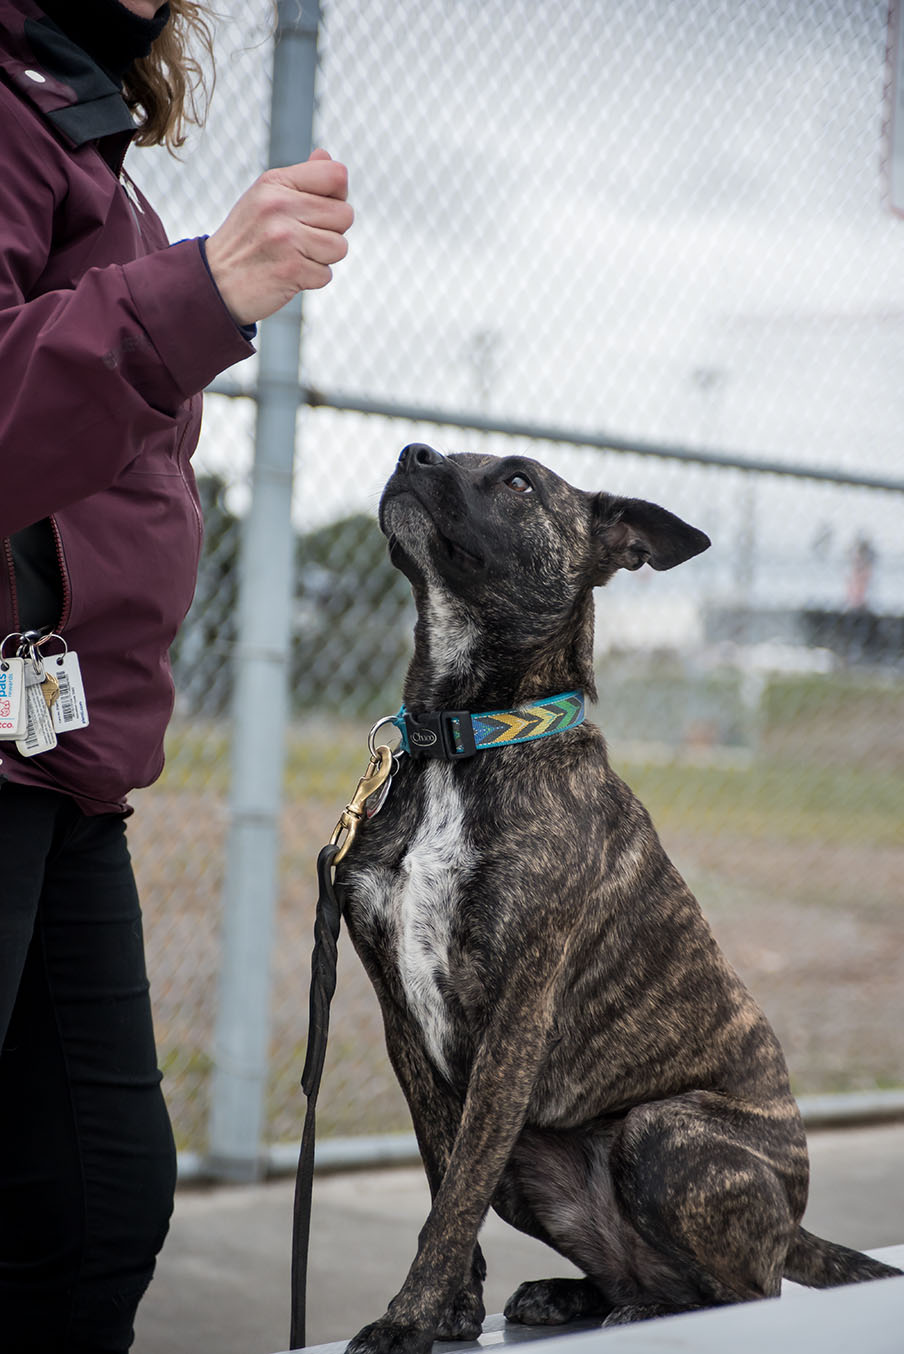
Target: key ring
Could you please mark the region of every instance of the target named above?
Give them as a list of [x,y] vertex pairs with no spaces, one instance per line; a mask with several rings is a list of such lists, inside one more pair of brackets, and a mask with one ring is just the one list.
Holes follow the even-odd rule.
[[49,655],[42,654],[42,658],[52,657],[57,666],[62,666],[69,651],[67,642],[63,636],[55,632],[51,632],[35,642],[34,648],[41,648],[51,640],[58,640],[63,646],[62,652]]
[[[381,718],[373,726],[368,736],[368,748],[372,757],[377,758],[377,750],[376,735],[379,730],[388,724],[392,724],[398,732],[398,728],[394,723],[396,716],[390,715]],[[399,751],[401,744],[401,740],[391,751],[395,754]]]
[[38,645],[41,639],[40,631],[31,630],[23,632],[18,632],[19,644],[16,656],[30,662],[37,679],[43,682],[45,671],[42,656],[38,651]]
[[[0,663],[2,663],[6,657],[3,651],[5,646],[8,641],[14,639],[21,640],[22,637],[21,632],[9,632],[0,643]],[[19,657],[18,648],[17,650],[13,657]]]

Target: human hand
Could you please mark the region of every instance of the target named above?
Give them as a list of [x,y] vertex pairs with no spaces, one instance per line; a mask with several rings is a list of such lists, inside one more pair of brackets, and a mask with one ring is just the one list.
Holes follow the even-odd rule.
[[207,261],[214,280],[231,315],[240,326],[255,323],[280,309],[300,291],[324,287],[332,277],[331,265],[346,256],[348,246],[344,236],[355,216],[347,201],[347,169],[322,150],[315,150],[307,162],[266,171],[239,199],[219,228],[206,241]]

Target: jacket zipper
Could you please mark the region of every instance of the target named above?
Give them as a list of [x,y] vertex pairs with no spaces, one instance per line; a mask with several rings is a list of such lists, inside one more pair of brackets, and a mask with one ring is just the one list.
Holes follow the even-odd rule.
[[191,422],[190,415],[186,420],[178,440],[176,455],[177,465],[188,497],[191,502],[196,521],[199,543],[199,555],[203,548],[204,534],[204,525],[203,516],[199,508],[194,495],[189,487],[182,453]]
[[[69,617],[71,601],[71,590],[67,566],[61,536],[54,516],[50,514],[49,519],[54,540],[61,580],[63,599],[62,613],[55,628],[57,632],[63,629]],[[20,624],[15,576],[15,567],[10,538],[6,537],[3,541],[3,550],[6,566],[13,624],[13,633],[19,633]]]
[[17,595],[15,581],[15,568],[10,539],[7,537],[3,539],[3,548],[7,571],[7,576],[11,606],[11,611],[13,623],[13,633],[19,633],[19,619]]
[[71,607],[71,591],[67,565],[60,532],[55,517],[51,514],[49,519],[54,539],[62,586],[63,596],[62,613],[58,624],[55,628],[58,632],[63,630],[68,620]]

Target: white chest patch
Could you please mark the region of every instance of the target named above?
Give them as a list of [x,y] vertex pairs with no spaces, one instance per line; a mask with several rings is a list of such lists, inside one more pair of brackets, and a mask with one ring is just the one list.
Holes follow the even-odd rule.
[[442,1073],[449,1076],[447,1057],[449,1018],[438,981],[449,972],[449,949],[453,917],[457,907],[460,889],[476,858],[464,828],[462,802],[454,781],[451,766],[433,762],[425,772],[426,810],[398,872],[363,870],[354,874],[354,886],[360,905],[382,916],[391,929],[398,971],[412,1015],[419,1025],[432,1060]]

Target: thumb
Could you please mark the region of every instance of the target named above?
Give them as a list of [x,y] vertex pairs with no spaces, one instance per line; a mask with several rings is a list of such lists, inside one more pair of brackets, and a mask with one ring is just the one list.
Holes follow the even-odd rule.
[[308,157],[309,161],[318,160],[329,160],[332,158],[326,150],[322,148],[315,148]]

